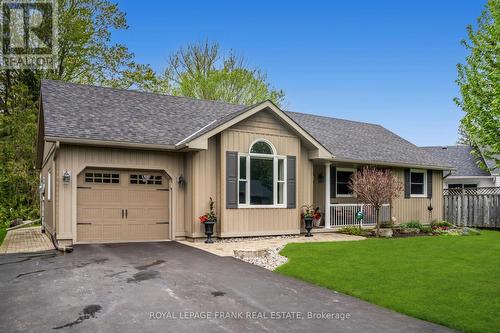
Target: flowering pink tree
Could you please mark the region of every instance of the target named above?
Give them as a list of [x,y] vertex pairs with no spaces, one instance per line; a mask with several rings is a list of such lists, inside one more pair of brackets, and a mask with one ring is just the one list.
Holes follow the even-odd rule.
[[401,181],[397,179],[389,169],[378,169],[369,167],[365,167],[361,170],[353,174],[349,186],[353,192],[361,202],[373,205],[376,212],[376,234],[379,235],[380,224],[379,213],[380,209],[383,204],[389,203],[400,195],[403,190],[403,185]]

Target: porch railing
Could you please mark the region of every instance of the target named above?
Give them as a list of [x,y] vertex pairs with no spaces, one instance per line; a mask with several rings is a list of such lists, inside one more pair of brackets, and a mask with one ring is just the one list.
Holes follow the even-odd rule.
[[[374,207],[369,204],[330,204],[330,218],[331,220],[330,227],[341,227],[351,225],[358,225],[361,223],[362,225],[373,226],[376,222],[376,212]],[[380,210],[380,221],[390,221],[390,204],[384,204]],[[359,222],[356,218],[356,212],[363,211],[364,218]]]

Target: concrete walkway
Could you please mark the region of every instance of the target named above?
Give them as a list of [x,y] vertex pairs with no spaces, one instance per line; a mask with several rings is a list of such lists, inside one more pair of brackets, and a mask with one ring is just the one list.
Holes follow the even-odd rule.
[[8,232],[0,248],[0,254],[13,253],[24,253],[44,251],[54,249],[53,244],[47,235],[41,232],[41,226],[37,226],[35,227],[28,227],[12,230]]
[[311,237],[306,237],[303,235],[291,236],[263,237],[247,238],[249,239],[241,238],[237,239],[216,241],[212,244],[206,244],[202,242],[178,241],[180,243],[206,251],[219,256],[234,256],[234,250],[255,251],[263,250],[280,247],[290,243],[315,242],[349,241],[364,240],[364,237],[340,234],[336,233],[318,233]]

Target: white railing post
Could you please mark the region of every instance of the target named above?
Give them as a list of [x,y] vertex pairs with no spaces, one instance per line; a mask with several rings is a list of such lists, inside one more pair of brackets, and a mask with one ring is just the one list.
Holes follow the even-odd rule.
[[330,163],[326,163],[325,166],[325,228],[331,228],[331,204],[330,199],[331,201],[330,194]]
[[364,211],[364,204],[362,204],[361,207],[361,212],[363,217],[361,218],[359,224],[360,222],[360,228],[362,228],[363,224],[364,216],[365,212]]

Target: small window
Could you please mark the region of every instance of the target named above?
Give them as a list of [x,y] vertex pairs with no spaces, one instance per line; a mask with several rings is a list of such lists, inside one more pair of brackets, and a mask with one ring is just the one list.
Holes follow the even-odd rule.
[[277,188],[277,203],[280,204],[284,204],[285,202],[285,159],[280,158],[279,160],[278,158],[278,167]]
[[254,143],[251,148],[250,153],[261,154],[273,155],[273,150],[271,146],[271,145],[264,141],[258,141]]
[[410,177],[410,190],[411,196],[418,197],[425,197],[426,195],[426,181],[427,175],[425,170],[411,170]]
[[85,175],[85,182],[88,183],[94,183],[113,184],[118,184],[120,181],[120,177],[118,173],[104,172],[86,172]]
[[131,174],[130,177],[130,184],[147,185],[162,185],[162,176],[160,175],[155,175],[141,174],[143,175],[135,174]]
[[353,196],[352,190],[350,189],[349,185],[351,178],[355,171],[355,169],[347,169],[337,168],[336,175],[336,192],[337,196],[342,197],[342,196],[349,197]]
[[477,184],[449,184],[448,187],[448,189],[455,189],[472,188],[477,188]]
[[52,185],[52,178],[51,174],[52,172],[53,171],[49,170],[47,176],[47,197],[48,201],[51,201],[52,193],[51,195]]
[[239,188],[238,193],[239,191],[239,202],[240,204],[244,204],[246,203],[247,183],[247,173],[246,171],[247,167],[246,162],[247,164],[247,157],[245,156],[240,156],[239,159],[239,182],[238,184]]

